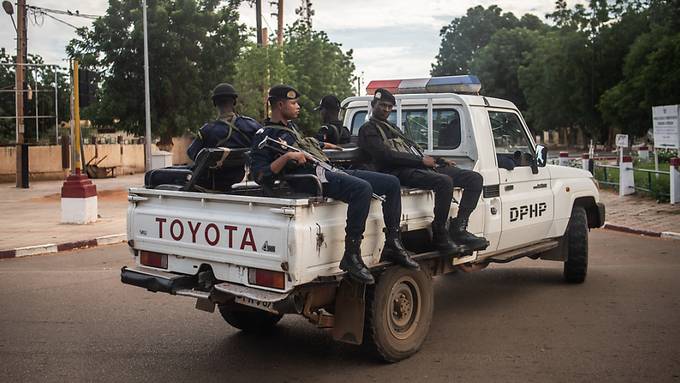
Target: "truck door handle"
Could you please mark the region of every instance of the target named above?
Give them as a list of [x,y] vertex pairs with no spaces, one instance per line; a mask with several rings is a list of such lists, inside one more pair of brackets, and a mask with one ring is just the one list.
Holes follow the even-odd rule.
[[505,191],[510,191],[514,189],[514,185],[506,185],[504,188]]
[[533,189],[540,189],[548,187],[546,183],[540,183],[542,184],[538,184],[533,187]]

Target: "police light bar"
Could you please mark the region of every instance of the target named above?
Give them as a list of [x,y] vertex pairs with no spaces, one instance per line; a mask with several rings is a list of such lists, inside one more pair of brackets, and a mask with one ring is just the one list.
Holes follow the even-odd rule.
[[479,94],[481,87],[481,83],[477,77],[473,75],[459,75],[455,76],[447,76],[413,79],[391,80],[375,80],[368,83],[366,90],[368,95],[374,94],[376,89],[383,88],[395,94],[443,93]]

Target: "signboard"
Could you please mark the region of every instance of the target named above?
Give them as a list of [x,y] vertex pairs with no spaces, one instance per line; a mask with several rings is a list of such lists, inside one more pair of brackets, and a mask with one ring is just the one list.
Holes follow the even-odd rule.
[[619,147],[628,147],[628,135],[622,134],[617,134],[616,137],[616,146]]
[[669,105],[665,106],[657,106],[653,107],[653,128],[655,148],[669,148],[680,149],[680,105]]

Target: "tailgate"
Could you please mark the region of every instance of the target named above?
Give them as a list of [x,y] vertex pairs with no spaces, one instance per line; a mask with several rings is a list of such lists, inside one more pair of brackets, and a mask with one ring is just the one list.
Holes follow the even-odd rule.
[[[255,197],[222,195],[142,189],[130,189],[128,223],[128,238],[132,240],[135,249],[168,254],[167,271],[195,275],[203,265],[209,265],[218,280],[248,285],[248,270],[252,268],[286,272],[288,232],[291,219],[289,213],[294,210],[294,206],[307,201]],[[288,278],[286,278],[286,290],[290,288]]]

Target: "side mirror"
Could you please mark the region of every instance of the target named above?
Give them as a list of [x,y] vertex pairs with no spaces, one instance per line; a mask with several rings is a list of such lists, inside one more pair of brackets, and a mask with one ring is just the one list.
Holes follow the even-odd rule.
[[536,160],[535,162],[538,167],[545,167],[547,163],[547,158],[548,152],[547,148],[542,145],[537,145],[536,148]]

